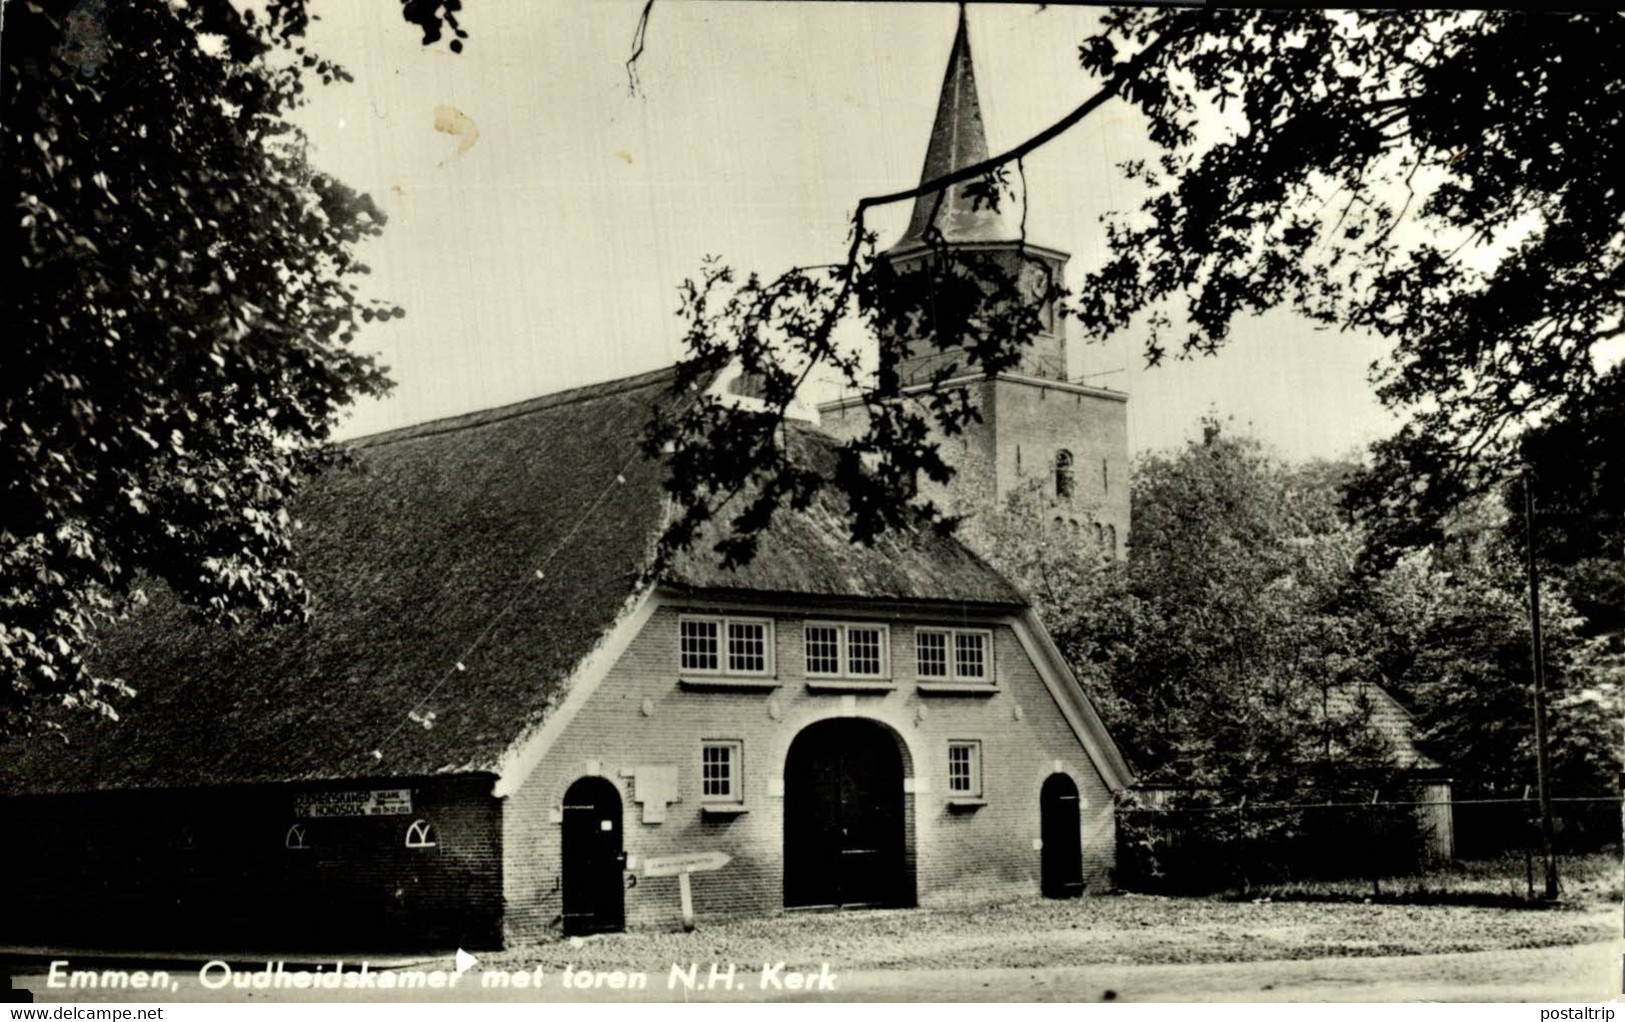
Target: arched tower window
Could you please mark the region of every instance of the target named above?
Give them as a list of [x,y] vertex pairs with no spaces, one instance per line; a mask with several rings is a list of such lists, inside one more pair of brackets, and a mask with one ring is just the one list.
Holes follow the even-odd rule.
[[1096,521],[1093,525],[1095,543],[1098,550],[1105,551],[1106,535],[1104,526]]
[[1117,535],[1114,523],[1106,526],[1107,551],[1108,555],[1115,560],[1118,555]]
[[1054,462],[1055,484],[1056,497],[1069,498],[1073,495],[1074,487],[1073,456],[1071,452],[1063,449],[1056,453]]
[[291,825],[286,833],[284,842],[285,848],[295,850],[303,850],[309,848],[307,831],[304,825],[296,823]]

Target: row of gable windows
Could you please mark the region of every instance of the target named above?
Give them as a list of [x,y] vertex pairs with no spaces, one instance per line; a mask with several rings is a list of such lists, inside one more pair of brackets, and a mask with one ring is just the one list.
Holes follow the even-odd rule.
[[[679,620],[679,664],[684,676],[712,675],[762,677],[774,675],[774,622],[770,619],[723,616],[682,615]],[[803,670],[809,679],[886,680],[892,678],[890,626],[856,622],[807,621],[803,626]],[[992,633],[987,629],[921,627],[915,628],[915,673],[921,680],[992,683]]]

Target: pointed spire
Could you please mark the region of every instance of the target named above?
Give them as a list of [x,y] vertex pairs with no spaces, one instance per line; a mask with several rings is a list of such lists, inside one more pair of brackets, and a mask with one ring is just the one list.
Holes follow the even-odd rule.
[[[965,9],[961,3],[956,35],[951,50],[921,176],[921,184],[986,159],[989,153],[976,83]],[[923,243],[933,222],[947,242],[1008,241],[1019,237],[1019,226],[1012,214],[1016,199],[1006,194],[995,211],[984,201],[979,210],[962,183],[948,187],[946,194],[933,193],[916,197],[908,229],[892,250],[911,248]]]

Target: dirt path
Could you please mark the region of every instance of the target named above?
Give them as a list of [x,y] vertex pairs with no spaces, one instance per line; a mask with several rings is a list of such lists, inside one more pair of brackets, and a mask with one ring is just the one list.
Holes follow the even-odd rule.
[[1605,1001],[1620,996],[1622,941],[1611,941],[1567,947],[1400,957],[1345,958],[1193,965],[1090,966],[1043,969],[861,973],[843,977],[839,1000],[1162,1001]]

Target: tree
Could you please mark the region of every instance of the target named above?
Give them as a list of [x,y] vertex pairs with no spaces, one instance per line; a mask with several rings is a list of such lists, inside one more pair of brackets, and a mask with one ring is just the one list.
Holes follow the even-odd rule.
[[[651,424],[649,449],[684,452],[670,486],[682,509],[664,545],[686,546],[698,526],[746,488],[759,496],[734,517],[724,554],[738,560],[776,508],[830,485],[850,499],[854,540],[888,528],[944,522],[940,509],[919,501],[918,477],[946,478],[937,445],[977,415],[960,394],[905,401],[884,369],[886,347],[919,342],[917,327],[946,300],[955,303],[927,342],[962,355],[954,369],[995,371],[1018,356],[1033,334],[1029,313],[1052,294],[1053,282],[1033,295],[940,242],[932,271],[902,280],[877,253],[863,217],[870,208],[963,185],[988,202],[1004,201],[1025,156],[1115,99],[1138,109],[1163,157],[1125,168],[1149,197],[1108,227],[1109,257],[1066,307],[1091,336],[1143,327],[1147,360],[1212,353],[1226,343],[1236,318],[1286,305],[1315,320],[1390,337],[1395,353],[1377,373],[1379,397],[1411,420],[1383,445],[1350,499],[1381,530],[1372,548],[1387,562],[1398,548],[1436,540],[1441,516],[1461,498],[1490,488],[1512,462],[1518,432],[1540,418],[1596,404],[1598,346],[1620,334],[1625,245],[1620,143],[1625,105],[1619,16],[1609,13],[1551,15],[1509,11],[1379,12],[1115,8],[1080,46],[1081,63],[1102,85],[1063,120],[1011,149],[917,187],[857,201],[847,259],[833,268],[796,268],[768,282],[747,275],[733,293],[734,273],[714,265],[687,293],[690,352],[684,382],[735,358],[764,380],[770,413],[735,417],[703,400],[680,419]],[[839,471],[826,477],[789,462],[772,438],[797,385],[822,365],[863,396],[870,427],[847,443]],[[878,375],[832,343],[837,322],[862,318],[884,346]]]
[[[1512,517],[1492,496],[1470,501],[1442,524],[1446,538],[1430,549],[1409,553],[1384,572],[1362,583],[1358,605],[1373,619],[1373,655],[1393,691],[1413,709],[1424,739],[1455,771],[1463,795],[1516,796],[1536,779],[1531,697],[1530,628],[1522,558],[1507,532]],[[1620,767],[1622,674],[1606,634],[1595,634],[1575,608],[1562,578],[1546,578],[1542,586],[1543,625],[1549,696],[1552,788],[1562,793],[1583,794],[1609,790]]]
[[[1363,535],[1338,508],[1336,479],[1350,467],[1330,464],[1284,465],[1253,438],[1232,436],[1218,420],[1208,419],[1201,440],[1138,462],[1131,484],[1136,518],[1125,560],[1112,560],[1065,523],[1066,510],[1036,485],[1013,493],[1004,508],[968,519],[963,537],[1027,593],[1117,740],[1131,753],[1142,785],[1157,793],[1148,806],[1134,793],[1119,818],[1126,868],[1141,882],[1167,878],[1193,888],[1311,872],[1361,873],[1380,860],[1386,869],[1413,866],[1421,831],[1408,807],[1369,806],[1373,794],[1402,800],[1411,783],[1393,744],[1372,718],[1377,697],[1367,683],[1379,681],[1370,616],[1348,600]],[[1353,801],[1358,810],[1304,808],[1315,803]]]
[[[1556,572],[1577,611],[1585,618],[1587,635],[1609,635],[1614,652],[1625,653],[1625,455],[1621,454],[1620,438],[1625,435],[1625,367],[1617,366],[1599,378],[1595,401],[1576,405],[1527,432],[1520,441],[1519,458],[1528,471],[1535,497],[1535,552],[1547,570]],[[1524,546],[1521,482],[1502,488],[1502,500],[1509,511],[1504,532],[1509,543],[1521,556]]]
[[372,202],[309,165],[303,141],[283,116],[300,102],[308,79],[346,80],[345,71],[299,45],[307,21],[303,3],[274,0],[260,14],[225,3],[25,3],[7,4],[4,61],[4,172],[8,193],[17,197],[10,232],[13,329],[0,363],[0,735],[55,723],[39,711],[61,705],[117,715],[110,698],[129,689],[86,661],[96,628],[141,599],[143,584],[161,581],[211,621],[298,620],[308,613],[292,550],[297,523],[288,509],[303,480],[332,459],[326,445],[339,410],[360,395],[381,395],[389,386],[381,366],[352,348],[359,323],[403,313],[359,294],[356,245],[382,228],[385,219]]
[[1113,735],[1133,752],[1142,780],[1194,791],[1195,798],[1223,803],[1295,801],[1319,794],[1380,788],[1391,775],[1391,749],[1369,726],[1369,707],[1332,694],[1356,692],[1360,682],[1377,680],[1363,621],[1340,605],[1357,558],[1361,533],[1339,514],[1326,467],[1288,468],[1252,438],[1230,436],[1218,420],[1208,419],[1201,439],[1176,452],[1142,458],[1132,480],[1134,532],[1125,560],[1112,560],[1066,525],[1040,487],[1019,490],[1002,509],[967,522],[964,537],[1026,593],[1101,710]]

